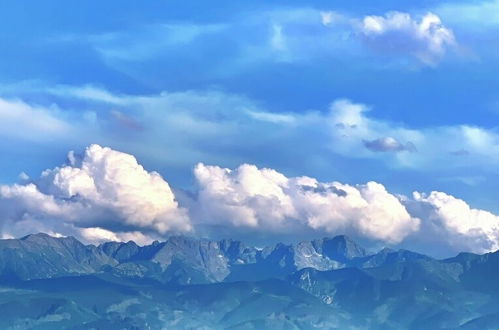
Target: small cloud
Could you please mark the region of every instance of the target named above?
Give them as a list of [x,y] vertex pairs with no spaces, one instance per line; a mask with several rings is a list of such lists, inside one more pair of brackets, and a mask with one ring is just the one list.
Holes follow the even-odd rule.
[[279,124],[285,124],[294,123],[296,118],[292,115],[286,114],[280,114],[267,112],[251,111],[247,111],[248,115],[254,119],[261,121],[269,122]]
[[481,253],[499,250],[499,225],[498,227],[499,216],[487,211],[473,208],[465,201],[443,192],[433,191],[429,194],[414,192],[412,200],[408,200],[404,202],[410,214],[426,220],[423,220],[418,239],[423,240],[433,237],[434,239],[438,240],[439,244],[448,245],[454,250],[464,250]]
[[121,242],[133,241],[138,244],[141,245],[151,244],[154,239],[146,235],[139,231],[127,232],[115,232],[98,227],[92,227],[88,228],[81,228],[79,231],[81,237],[87,242],[97,244],[110,241]]
[[27,181],[31,178],[24,172],[21,172],[18,177],[19,179],[19,180],[23,181]]
[[363,143],[366,148],[374,152],[399,152],[403,151],[416,152],[417,150],[415,146],[412,142],[408,142],[404,145],[393,137],[385,137],[372,140],[363,140]]
[[432,13],[428,13],[417,20],[407,13],[397,12],[390,12],[383,16],[367,16],[363,18],[358,29],[361,36],[368,46],[380,52],[391,53],[405,54],[416,57],[422,62],[428,65],[435,65],[445,53],[447,49],[456,45],[455,37],[452,30],[443,25],[441,18]]

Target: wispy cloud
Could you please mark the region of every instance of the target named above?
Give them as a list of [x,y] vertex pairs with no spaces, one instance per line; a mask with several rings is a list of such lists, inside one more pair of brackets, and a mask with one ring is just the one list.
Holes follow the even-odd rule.
[[[345,99],[333,101],[327,110],[306,110],[299,113],[291,112],[271,112],[261,106],[257,101],[243,96],[217,91],[190,91],[141,95],[114,94],[106,90],[90,86],[76,87],[60,86],[38,91],[55,97],[53,104],[71,102],[80,103],[84,110],[77,113],[55,107],[65,121],[51,117],[54,124],[61,132],[82,127],[81,114],[88,113],[84,117],[91,121],[95,138],[108,142],[118,138],[147,144],[151,150],[181,150],[182,164],[192,164],[194,155],[206,161],[214,158],[206,150],[217,150],[227,157],[242,160],[234,151],[238,148],[240,153],[249,152],[255,148],[280,148],[279,153],[286,158],[291,157],[294,148],[289,146],[291,141],[300,145],[313,145],[309,152],[319,155],[325,151],[345,157],[372,159],[384,162],[390,167],[407,168],[418,171],[456,169],[479,165],[482,170],[495,172],[499,159],[499,135],[497,129],[468,125],[431,126],[419,128],[411,128],[404,124],[376,118],[376,110],[364,104]],[[18,101],[23,112],[32,109],[30,105]],[[47,116],[51,113],[46,110],[32,110]],[[17,136],[18,132],[6,130],[2,133]],[[82,136],[80,142],[89,144],[88,137]],[[130,135],[130,131],[136,131],[138,135]],[[174,145],[164,141],[176,141]],[[455,157],[471,155],[474,157]],[[37,117],[30,115],[30,119]]]
[[31,105],[20,100],[9,100],[0,98],[0,135],[11,138],[14,137],[19,139],[38,140],[56,140],[64,136],[67,136],[73,133],[73,128],[70,122],[68,122],[61,118],[64,114],[56,107],[46,107]]

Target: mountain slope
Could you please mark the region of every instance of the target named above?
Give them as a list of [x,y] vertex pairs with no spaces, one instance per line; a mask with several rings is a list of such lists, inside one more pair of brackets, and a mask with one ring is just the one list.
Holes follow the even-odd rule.
[[499,312],[499,286],[495,278],[499,271],[499,252],[482,255],[462,253],[453,258],[438,260],[410,251],[384,249],[372,255],[345,235],[288,245],[280,243],[260,250],[233,240],[212,241],[177,236],[142,247],[132,242],[123,243],[109,242],[99,246],[85,245],[71,237],[55,238],[41,233],[17,239],[0,240],[0,328],[84,328],[111,329],[150,328],[262,329],[270,328],[289,329],[329,328],[384,329],[440,329],[444,328],[493,329]]
[[110,257],[94,246],[85,246],[73,237],[55,238],[45,234],[36,234],[34,235],[29,235],[19,239],[14,239],[0,240],[0,278],[18,279],[27,280],[25,279],[48,278],[56,276],[62,276],[74,274],[90,274],[99,271],[104,265],[112,266],[117,265],[117,261]]

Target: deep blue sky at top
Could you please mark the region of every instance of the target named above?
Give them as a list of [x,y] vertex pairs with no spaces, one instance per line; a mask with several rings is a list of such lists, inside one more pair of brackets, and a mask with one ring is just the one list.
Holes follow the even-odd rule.
[[[41,170],[61,164],[68,150],[80,150],[91,143],[101,143],[136,155],[147,168],[157,170],[176,186],[189,187],[192,166],[199,161],[231,167],[244,162],[271,167],[290,175],[310,175],[326,181],[336,180],[353,183],[377,180],[396,192],[443,190],[468,200],[472,205],[499,212],[495,202],[499,196],[495,188],[499,165],[497,124],[499,117],[499,2],[489,1],[301,1],[64,1],[60,0],[42,1],[2,0],[0,4],[0,97],[7,102],[0,111],[1,142],[0,183],[14,183],[22,170],[35,178]],[[365,115],[376,120],[375,128],[359,137],[357,147],[362,148],[366,142],[393,137],[401,144],[415,143],[417,152],[383,146],[376,150],[344,150],[338,146],[342,141],[329,136],[326,128],[302,124],[314,116],[327,118],[330,104],[339,98],[371,108]],[[437,15],[445,29],[452,32],[455,44],[442,46],[442,51],[427,50],[425,43],[406,30],[391,32],[385,38],[362,35],[362,21],[369,16],[386,17],[393,11],[408,14],[412,23],[417,24],[428,12]],[[6,115],[12,102],[21,103],[63,123],[65,127],[52,136],[50,128],[37,132],[30,123],[29,109],[15,120]],[[480,140],[448,131],[462,126],[478,128]],[[174,94],[176,100],[145,104],[132,98],[159,97]],[[162,128],[159,124],[164,112],[183,114]],[[427,137],[418,144],[399,130],[414,130]],[[246,117],[247,108],[252,113],[277,114],[285,117]],[[323,24],[323,13],[334,13],[334,22]],[[167,125],[183,125],[182,118],[188,121],[185,130]],[[300,124],[283,127],[290,117]],[[118,98],[113,100],[95,96],[99,93]],[[432,60],[422,60],[418,52],[424,52]],[[213,126],[199,125],[207,119]],[[442,144],[450,146],[442,152]]]

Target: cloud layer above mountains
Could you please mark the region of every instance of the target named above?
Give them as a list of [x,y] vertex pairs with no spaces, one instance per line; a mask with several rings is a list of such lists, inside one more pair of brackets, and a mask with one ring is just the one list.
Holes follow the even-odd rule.
[[104,239],[119,239],[126,233],[123,237],[142,239],[138,231],[150,232],[159,235],[172,231],[190,231],[191,227],[186,210],[179,207],[168,183],[157,172],[147,172],[132,155],[95,145],[90,145],[82,156],[69,152],[67,165],[44,171],[38,179],[19,184],[0,187],[0,210],[3,220],[3,232],[16,235],[22,232],[30,232],[40,230],[58,234],[75,234],[93,241],[100,236]]
[[256,227],[268,231],[286,231],[286,228],[293,228],[298,224],[304,227],[309,227],[319,232],[336,233],[350,232],[359,233],[366,237],[391,243],[398,243],[419,227],[419,220],[410,216],[397,198],[386,191],[383,185],[371,181],[365,185],[351,186],[336,182],[322,183],[313,178],[307,177],[289,178],[272,169],[259,169],[253,165],[244,164],[233,170],[199,164],[195,170],[195,176],[199,186],[198,201],[202,209],[200,213],[203,221],[214,221],[239,226]]
[[337,182],[322,182],[310,177],[288,177],[275,170],[244,164],[233,170],[217,166],[197,165],[194,170],[196,191],[180,198],[185,205],[180,205],[173,191],[159,173],[146,171],[132,155],[96,145],[90,145],[81,156],[70,151],[66,165],[44,171],[39,178],[32,180],[24,176],[18,184],[0,186],[1,231],[4,237],[17,236],[41,230],[55,235],[74,235],[89,242],[108,240],[135,240],[143,243],[175,233],[203,234],[202,228],[208,226],[222,226],[230,231],[247,228],[257,235],[261,233],[277,235],[289,234],[292,230],[297,237],[301,231],[313,231],[319,236],[345,233],[387,245],[407,244],[421,247],[436,245],[448,251],[464,250],[478,252],[492,251],[499,248],[499,216],[483,210],[473,209],[464,201],[442,192],[434,191],[428,194],[416,192],[410,197],[392,194],[382,184],[373,182],[357,185],[344,184]]

